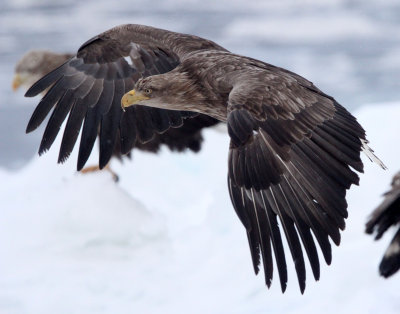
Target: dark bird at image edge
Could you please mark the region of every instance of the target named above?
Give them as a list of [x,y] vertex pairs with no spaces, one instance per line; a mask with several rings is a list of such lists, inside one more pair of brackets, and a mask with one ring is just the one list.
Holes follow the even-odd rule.
[[400,268],[400,171],[393,178],[390,190],[384,194],[384,199],[380,205],[374,210],[366,225],[366,231],[369,235],[375,233],[375,240],[379,240],[390,227],[397,229],[387,249],[386,250],[379,266],[379,272],[383,277],[388,278],[397,272]]

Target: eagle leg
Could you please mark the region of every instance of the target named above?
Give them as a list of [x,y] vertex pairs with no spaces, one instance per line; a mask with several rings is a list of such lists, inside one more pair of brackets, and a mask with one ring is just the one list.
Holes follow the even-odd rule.
[[80,171],[81,173],[85,174],[98,171],[104,170],[108,171],[111,175],[114,182],[118,182],[119,181],[119,177],[111,168],[109,163],[102,169],[100,169],[98,165],[94,166],[90,166],[86,167]]

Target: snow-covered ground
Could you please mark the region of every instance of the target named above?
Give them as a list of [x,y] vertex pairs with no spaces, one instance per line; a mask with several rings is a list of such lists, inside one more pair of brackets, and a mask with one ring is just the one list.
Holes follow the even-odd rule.
[[56,165],[58,144],[44,156],[35,158],[17,173],[0,170],[0,313],[58,314],[67,313],[322,313],[398,313],[400,308],[400,279],[399,274],[388,280],[380,278],[377,272],[378,263],[389,240],[389,235],[377,243],[364,233],[364,224],[368,215],[381,200],[380,195],[388,188],[391,177],[399,168],[400,103],[366,105],[354,113],[366,129],[372,147],[390,169],[385,172],[365,158],[365,173],[361,178],[360,187],[353,187],[348,194],[350,214],[340,247],[333,247],[333,265],[322,267],[321,280],[315,283],[309,275],[305,295],[300,294],[292,265],[289,261],[289,283],[287,292],[282,296],[277,280],[268,291],[262,276],[254,277],[244,229],[232,209],[226,186],[226,174],[228,139],[226,134],[207,129],[203,149],[200,154],[173,154],[165,150],[158,155],[134,152],[133,161],[113,162],[113,168],[120,174],[120,182],[116,185],[107,172],[84,175],[75,173],[76,153],[63,165]]

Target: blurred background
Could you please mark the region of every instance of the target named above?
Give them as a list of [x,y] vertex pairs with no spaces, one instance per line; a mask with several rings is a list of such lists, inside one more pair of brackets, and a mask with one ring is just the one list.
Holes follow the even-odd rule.
[[398,123],[379,133],[386,121],[388,105],[382,103],[400,101],[400,2],[396,0],[365,1],[359,0],[284,0],[218,0],[151,0],[86,1],[70,0],[0,0],[0,172],[2,205],[0,230],[0,313],[264,313],[269,311],[283,313],[379,313],[398,313],[400,308],[399,277],[386,281],[378,277],[377,266],[386,243],[376,244],[362,232],[368,214],[380,201],[380,194],[388,188],[391,174],[400,167],[398,155],[387,154],[383,158],[391,170],[383,175],[377,167],[367,168],[364,186],[349,195],[349,206],[352,210],[341,248],[334,248],[332,267],[322,267],[321,282],[315,284],[309,275],[305,297],[299,294],[292,267],[288,293],[282,297],[276,279],[270,292],[265,289],[262,276],[254,277],[244,231],[233,211],[226,188],[226,166],[227,136],[205,132],[206,142],[201,155],[174,155],[164,151],[160,157],[134,153],[134,161],[115,166],[122,180],[116,186],[107,175],[85,178],[74,175],[76,156],[72,156],[72,165],[56,165],[58,142],[50,153],[39,159],[36,155],[45,124],[29,135],[25,135],[25,127],[39,98],[23,98],[24,91],[13,92],[11,88],[14,64],[30,49],[47,49],[59,52],[75,52],[81,44],[93,36],[119,24],[130,23],[144,24],[205,37],[236,53],[252,57],[290,70],[304,76],[351,111],[358,112],[360,121],[367,124],[369,137],[378,153],[393,144],[399,131]]
[[18,59],[30,49],[47,49],[59,52],[74,52],[89,38],[114,26],[125,23],[145,24],[181,32],[194,34],[211,39],[233,52],[253,57],[272,64],[286,68],[308,78],[324,91],[333,96],[348,109],[353,110],[362,104],[377,102],[398,100],[400,88],[400,2],[395,0],[369,1],[344,0],[326,1],[311,0],[303,1],[290,0],[211,1],[191,0],[187,1],[171,0],[138,1],[122,0],[111,2],[106,0],[92,1],[58,0],[1,0],[0,8],[0,166],[11,169],[19,168],[35,154],[41,132],[24,136],[24,126],[28,120],[36,100],[22,98],[23,90],[14,95],[11,89],[13,68]]

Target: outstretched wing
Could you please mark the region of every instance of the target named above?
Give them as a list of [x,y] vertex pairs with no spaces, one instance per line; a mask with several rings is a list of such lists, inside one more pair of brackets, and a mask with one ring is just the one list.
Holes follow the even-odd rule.
[[228,183],[231,199],[238,216],[246,228],[255,271],[257,274],[260,261],[260,251],[263,260],[266,283],[269,288],[273,275],[272,251],[276,260],[282,291],[286,290],[287,278],[286,259],[278,220],[287,240],[297,274],[301,292],[305,289],[306,272],[301,243],[306,251],[315,279],[318,280],[320,275],[320,265],[314,238],[317,240],[327,263],[331,263],[331,247],[328,236],[337,246],[340,242],[339,229],[344,229],[347,215],[346,190],[353,184],[358,184],[359,178],[351,168],[363,172],[363,166],[360,156],[365,133],[354,117],[330,97],[324,94],[309,82],[303,78],[287,71],[267,65],[263,65],[263,70],[248,81],[242,81],[234,87],[229,96],[228,117],[228,131],[231,138],[229,161]]
[[44,133],[39,150],[39,155],[48,150],[54,141],[64,120],[68,117],[59,154],[59,162],[65,161],[70,155],[82,126],[82,133],[78,158],[78,171],[84,166],[91,152],[98,133],[100,134],[100,153],[99,162],[100,168],[105,167],[111,156],[119,133],[121,141],[120,145],[122,154],[129,152],[137,142],[145,143],[151,140],[155,133],[162,133],[169,129],[182,126],[184,119],[193,116],[191,113],[135,106],[123,113],[120,102],[123,94],[132,89],[136,81],[141,77],[168,72],[177,66],[190,52],[202,49],[224,49],[210,41],[193,36],[176,33],[139,25],[123,25],[105,32],[91,39],[81,46],[75,56],[37,82],[27,91],[26,96],[34,96],[52,86],[35,110],[27,126],[27,132],[31,132],[39,126],[52,109],[53,110]]
[[400,190],[400,172],[394,176],[391,190],[386,193],[383,202],[375,209],[366,225],[366,232],[369,234],[376,233],[375,238],[376,240],[380,239],[385,232],[391,227],[397,226],[398,229],[385,253],[379,266],[379,273],[386,278],[392,275],[400,269]]

